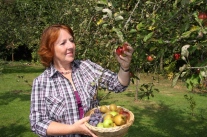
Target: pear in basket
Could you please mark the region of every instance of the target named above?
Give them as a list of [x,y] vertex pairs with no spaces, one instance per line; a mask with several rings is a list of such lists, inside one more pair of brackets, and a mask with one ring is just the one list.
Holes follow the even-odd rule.
[[115,104],[110,104],[109,106],[109,110],[112,111],[117,111],[117,105]]
[[109,111],[108,107],[104,105],[100,107],[100,112],[105,113]]

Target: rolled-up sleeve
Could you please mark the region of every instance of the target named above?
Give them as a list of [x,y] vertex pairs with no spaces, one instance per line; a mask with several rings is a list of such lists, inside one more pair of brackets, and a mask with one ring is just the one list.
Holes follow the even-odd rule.
[[[91,69],[95,76],[93,76],[99,79],[99,83],[101,87],[106,88],[111,91],[117,92],[121,92],[125,91],[128,86],[124,86],[119,82],[118,78],[118,74],[114,72],[110,71],[112,70],[105,69],[99,65],[94,63],[89,60],[85,61],[91,65],[89,66],[93,66],[89,69]],[[92,73],[91,75],[93,75]],[[86,71],[86,68],[85,69]]]
[[117,74],[110,71],[111,70],[106,70],[103,74],[101,80],[102,78],[101,84],[104,88],[105,85],[108,89],[108,90],[116,92],[121,92],[125,91],[128,86],[124,86],[120,83],[118,79],[118,75]]
[[46,136],[46,132],[49,125],[51,121],[46,114],[47,113],[46,109],[45,98],[43,93],[42,92],[42,83],[41,85],[38,81],[38,79],[34,79],[33,84],[31,98],[30,114],[29,119],[30,117],[30,122],[32,131],[41,136]]

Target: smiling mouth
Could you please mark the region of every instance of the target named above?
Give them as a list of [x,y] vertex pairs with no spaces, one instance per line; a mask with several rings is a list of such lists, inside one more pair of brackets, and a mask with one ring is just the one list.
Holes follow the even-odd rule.
[[73,52],[71,51],[69,52],[67,52],[66,55],[73,55]]
[[66,55],[73,55],[73,52],[69,52],[71,53],[66,53]]

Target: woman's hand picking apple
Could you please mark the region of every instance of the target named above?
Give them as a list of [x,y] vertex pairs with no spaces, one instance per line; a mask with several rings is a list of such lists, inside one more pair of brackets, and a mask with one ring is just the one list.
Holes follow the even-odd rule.
[[[118,62],[120,63],[120,69],[118,73],[118,78],[120,83],[125,86],[129,85],[130,81],[130,73],[129,73],[130,71],[129,70],[132,57],[132,55],[134,51],[134,50],[131,46],[130,44],[126,43],[124,43],[123,48],[124,46],[123,50],[124,48],[124,53],[121,55],[115,54]],[[115,51],[116,53],[116,50]]]
[[[129,69],[130,63],[131,63],[132,55],[134,51],[134,50],[129,43],[125,42],[123,45],[124,49],[123,47],[124,51],[123,49],[124,55],[122,54],[123,55],[115,54],[118,62],[119,62],[121,67],[125,70]],[[116,54],[116,49],[115,52]]]

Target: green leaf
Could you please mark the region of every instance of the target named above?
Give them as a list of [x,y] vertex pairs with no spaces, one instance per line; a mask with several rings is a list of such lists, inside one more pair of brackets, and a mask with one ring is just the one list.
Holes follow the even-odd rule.
[[147,36],[145,36],[143,41],[145,42],[153,36],[154,32],[149,33]]
[[115,21],[119,21],[124,19],[123,16],[120,15],[115,17]]
[[144,89],[142,88],[139,89],[142,91],[144,91]]
[[192,91],[193,87],[192,83],[191,83],[190,79],[187,79],[186,82],[187,85],[186,86],[189,91]]
[[182,0],[181,3],[182,6],[186,6],[185,5],[190,3],[190,0]]
[[156,46],[152,46],[151,48],[150,46],[150,52],[154,51],[158,48]]
[[112,18],[112,11],[110,9],[106,8],[101,11],[108,14],[106,15],[110,18]]
[[145,26],[141,21],[138,25],[137,23],[136,29],[139,31],[142,30]]
[[112,31],[115,31],[117,35],[118,36],[120,41],[123,42],[124,42],[124,38],[122,32],[121,33],[120,29],[118,29],[114,27],[113,26]]
[[186,80],[187,86],[187,87],[191,92],[193,89],[193,87],[198,86],[196,85],[200,84],[200,80],[201,80],[199,76],[194,74],[192,76]]
[[136,29],[132,29],[131,28],[130,33],[136,33],[138,31]]
[[97,4],[108,5],[107,0],[99,0],[97,3]]
[[173,2],[173,8],[176,9],[177,8],[178,0],[175,0],[174,4]]
[[134,79],[131,79],[131,81],[134,85]]
[[102,11],[104,9],[101,7],[96,6],[95,9],[97,11]]
[[184,77],[186,73],[187,72],[182,72],[180,77]]
[[176,73],[174,78],[172,82],[172,87],[174,87],[177,83],[179,76],[180,78],[180,73]]
[[191,31],[186,31],[188,32],[184,32],[181,37],[183,38],[187,38],[191,36],[189,35],[193,32]]
[[203,71],[201,71],[200,74],[202,77],[207,77],[207,70]]
[[193,74],[190,79],[193,84],[196,85],[200,83],[200,77],[197,75]]
[[160,90],[156,88],[154,88],[155,91],[160,92]]
[[200,27],[196,26],[192,26],[194,27],[190,27],[192,28],[188,31],[184,32],[181,36],[183,38],[189,38],[192,32],[194,32],[200,30]]

